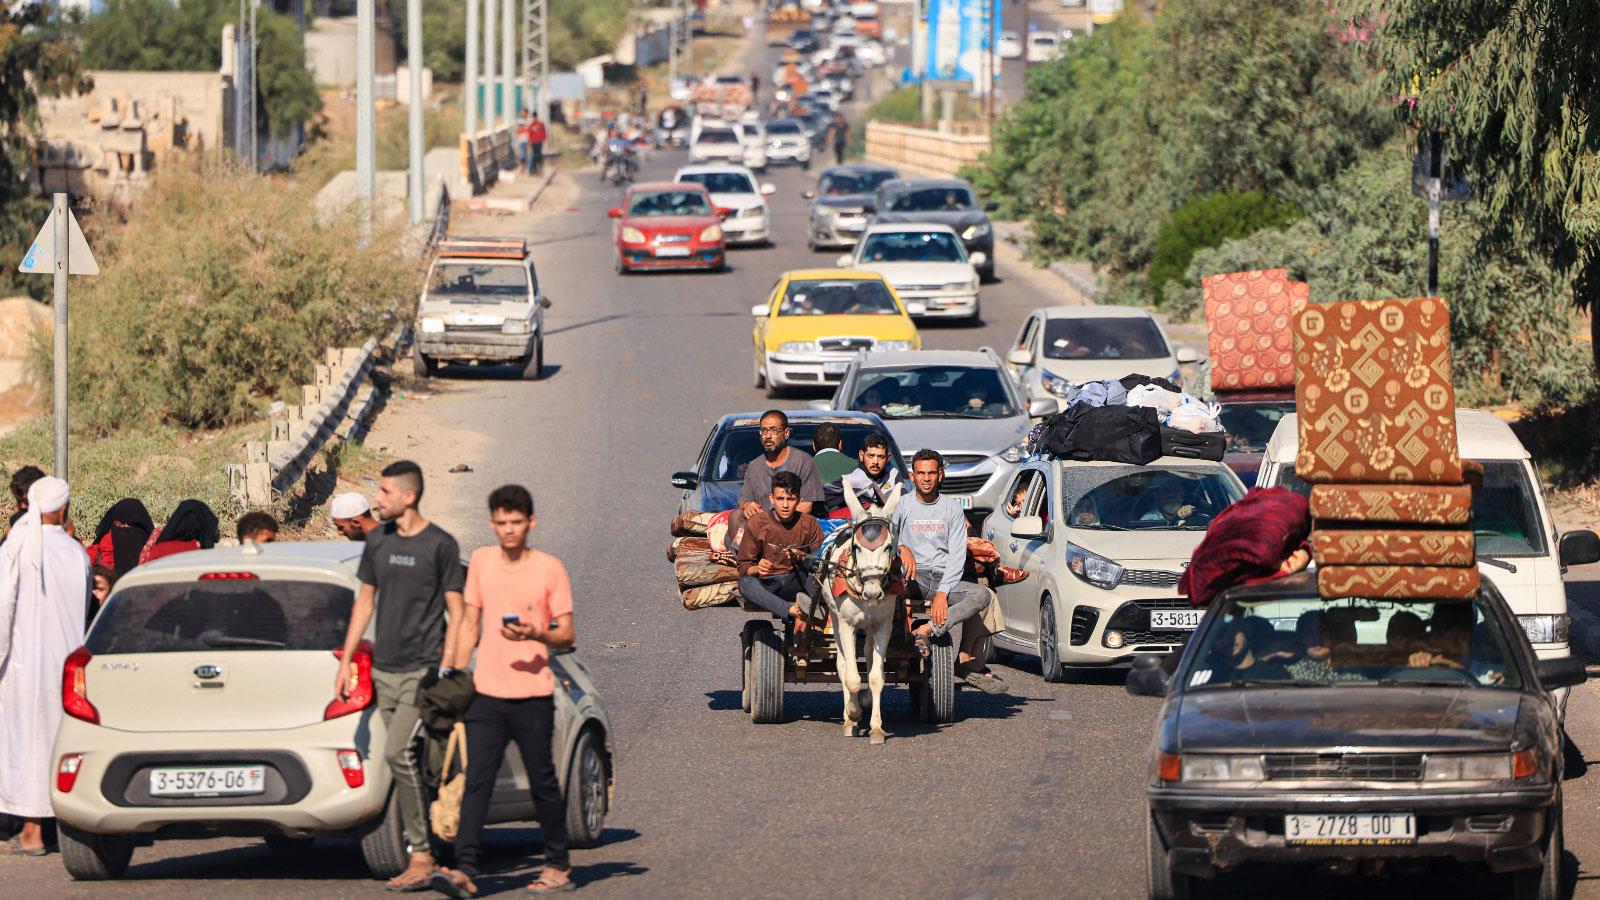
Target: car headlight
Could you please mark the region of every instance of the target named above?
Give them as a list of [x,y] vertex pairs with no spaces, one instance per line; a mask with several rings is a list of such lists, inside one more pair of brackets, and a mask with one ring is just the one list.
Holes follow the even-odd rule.
[[1513,767],[1511,754],[1497,753],[1493,754],[1429,754],[1424,762],[1423,778],[1425,782],[1473,781],[1489,781],[1510,780]]
[[792,341],[780,343],[778,347],[779,352],[786,353],[815,353],[820,351],[817,343],[813,341]]
[[629,226],[623,228],[621,232],[622,240],[627,243],[644,243],[646,238],[642,231],[634,227]]
[[429,334],[436,334],[445,332],[445,324],[443,319],[434,317],[426,317],[420,320],[421,332]]
[[531,328],[531,324],[528,320],[512,319],[508,319],[502,325],[502,333],[508,335],[522,335],[530,333]]
[[699,240],[703,242],[719,241],[722,237],[722,230],[719,225],[713,224],[704,229],[699,236]]
[[1070,542],[1067,547],[1067,561],[1069,569],[1081,579],[1097,587],[1108,590],[1115,588],[1119,584],[1124,572],[1124,567],[1110,560],[1086,550]]
[[979,223],[970,226],[962,232],[961,236],[963,240],[970,241],[989,235],[992,229],[989,223]]
[[972,291],[976,290],[976,285],[969,281],[943,284],[942,290],[955,292]]
[[1181,780],[1185,782],[1219,782],[1223,781],[1256,782],[1265,780],[1261,757],[1257,755],[1246,756],[1196,755],[1184,754],[1181,759]]
[[1069,380],[1053,374],[1047,370],[1041,370],[1040,379],[1042,388],[1053,395],[1064,397],[1072,396],[1075,385]]
[[1000,459],[1008,463],[1016,463],[1021,461],[1025,455],[1028,439],[1025,435],[1018,443],[999,454]]
[[916,349],[914,341],[906,340],[877,341],[873,349],[883,351],[910,351]]
[[1565,643],[1569,640],[1570,624],[1570,617],[1566,615],[1518,615],[1518,621],[1531,643]]

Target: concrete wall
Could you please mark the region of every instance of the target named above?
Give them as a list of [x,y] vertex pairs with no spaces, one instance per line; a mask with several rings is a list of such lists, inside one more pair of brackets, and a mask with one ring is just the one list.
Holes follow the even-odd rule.
[[955,176],[959,169],[974,162],[990,148],[990,137],[986,134],[957,134],[903,125],[873,121],[867,123],[866,140],[866,156],[868,160],[930,175],[945,177]]

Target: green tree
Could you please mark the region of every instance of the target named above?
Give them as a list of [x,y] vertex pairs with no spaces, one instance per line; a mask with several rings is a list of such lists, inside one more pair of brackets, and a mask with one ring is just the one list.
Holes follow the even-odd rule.
[[49,279],[16,273],[15,262],[20,259],[48,215],[49,204],[37,195],[32,173],[38,124],[38,97],[77,93],[91,86],[82,76],[73,42],[63,34],[61,20],[52,18],[53,6],[41,3],[24,3],[0,7],[0,264],[0,291],[42,296],[49,286]]
[[1305,215],[1301,208],[1258,191],[1243,193],[1208,194],[1191,198],[1176,210],[1158,232],[1148,275],[1148,287],[1152,302],[1161,302],[1166,284],[1171,281],[1182,281],[1189,287],[1195,286],[1195,282],[1185,281],[1188,268],[1197,250],[1218,246],[1227,239],[1245,237],[1263,228],[1280,228]]
[[1489,0],[1382,0],[1346,0],[1356,21],[1375,21],[1374,40],[1384,66],[1383,85],[1387,96],[1408,98],[1394,109],[1408,124],[1442,130],[1450,160],[1484,199],[1494,227],[1484,233],[1486,251],[1526,243],[1538,248],[1571,284],[1574,303],[1589,310],[1596,367],[1600,367],[1600,126],[1600,17],[1592,0]]

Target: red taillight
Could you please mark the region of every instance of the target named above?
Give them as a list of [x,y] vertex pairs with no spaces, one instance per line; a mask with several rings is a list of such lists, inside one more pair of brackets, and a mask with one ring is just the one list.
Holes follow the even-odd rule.
[[1177,782],[1181,780],[1182,774],[1182,762],[1181,755],[1157,751],[1156,757],[1157,767],[1157,776],[1160,781],[1167,782]]
[[199,580],[256,580],[258,577],[255,573],[247,572],[208,572],[199,576]]
[[1539,761],[1537,751],[1532,748],[1513,752],[1512,757],[1513,779],[1523,779],[1532,777],[1539,772]]
[[360,788],[364,783],[364,768],[362,758],[358,751],[351,749],[345,749],[337,751],[337,758],[340,769],[348,786],[352,788]]
[[65,662],[63,670],[62,693],[63,710],[68,715],[95,725],[100,723],[98,711],[88,699],[86,685],[86,669],[93,655],[85,647],[80,647],[69,655]]
[[65,754],[60,759],[58,765],[56,785],[57,790],[62,793],[70,793],[74,788],[77,775],[81,766],[82,760],[82,754]]
[[364,709],[373,702],[374,691],[371,675],[373,647],[369,641],[362,641],[357,646],[350,661],[346,663],[342,658],[342,650],[334,650],[334,655],[341,660],[341,665],[350,680],[347,698],[342,700],[336,698],[325,707],[324,720],[330,719],[354,713]]

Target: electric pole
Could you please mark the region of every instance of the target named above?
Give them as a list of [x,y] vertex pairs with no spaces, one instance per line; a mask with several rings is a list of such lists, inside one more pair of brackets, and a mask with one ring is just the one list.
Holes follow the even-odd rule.
[[473,140],[478,128],[478,62],[480,49],[479,22],[480,0],[466,0],[466,40],[464,65],[463,116],[463,129],[469,140]]
[[424,202],[424,118],[427,99],[423,95],[423,48],[421,0],[407,0],[407,68],[409,84],[408,129],[408,187],[410,223],[415,224],[421,223],[425,217]]
[[483,69],[485,98],[484,105],[484,127],[488,130],[492,131],[498,128],[498,115],[500,100],[498,93],[496,56],[498,12],[497,0],[485,0],[483,25],[484,41]]
[[[505,127],[512,127],[517,120],[518,112],[515,96],[515,60],[514,55],[515,33],[515,18],[512,0],[501,0],[501,69],[500,74],[504,120]],[[517,135],[512,134],[514,147]]]
[[376,141],[375,134],[375,0],[357,0],[356,72],[357,82],[356,182],[355,191],[364,236],[371,236],[374,214]]
[[535,98],[533,108],[542,121],[548,118],[549,104],[548,0],[523,0],[523,41],[522,64],[525,89]]

